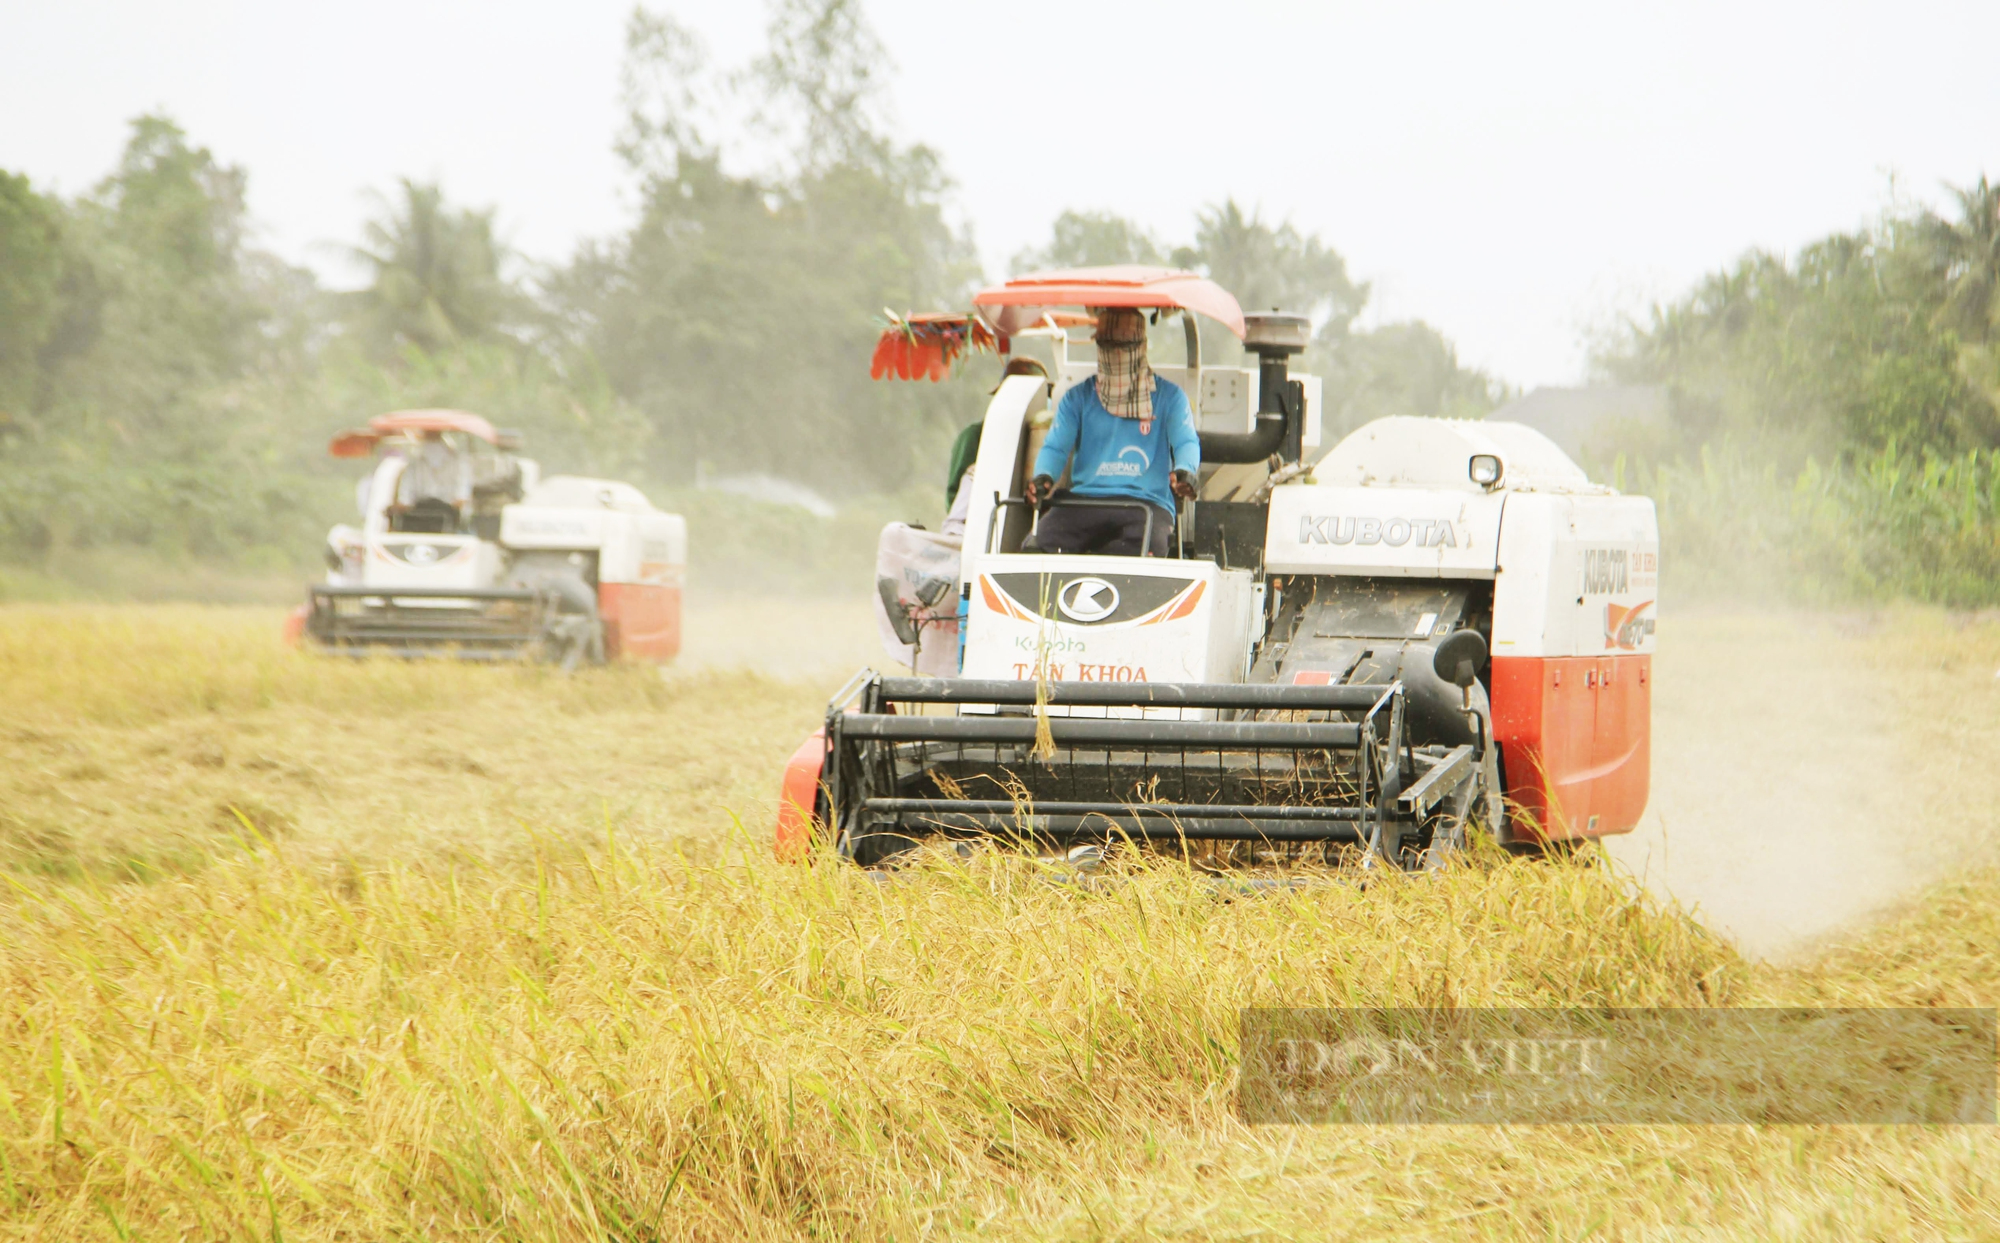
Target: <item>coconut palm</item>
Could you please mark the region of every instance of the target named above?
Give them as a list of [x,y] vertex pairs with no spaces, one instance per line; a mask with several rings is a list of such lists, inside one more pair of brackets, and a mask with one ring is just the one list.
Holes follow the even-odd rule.
[[1984,343],[1995,334],[1996,319],[2000,319],[2000,186],[1992,185],[1983,174],[1976,184],[1967,187],[1947,186],[1957,203],[1959,219],[1954,223],[1927,212],[1923,229],[1947,284],[1946,314],[1968,339]]
[[1234,293],[1246,310],[1279,309],[1307,314],[1335,335],[1342,335],[1367,301],[1367,285],[1353,282],[1341,255],[1315,235],[1303,234],[1289,223],[1270,225],[1255,212],[1247,213],[1233,198],[1198,213],[1194,246],[1178,248],[1173,255],[1176,264],[1200,270]]
[[520,309],[520,294],[499,274],[504,252],[493,237],[492,212],[448,209],[439,187],[400,179],[400,195],[393,201],[377,194],[381,213],[364,227],[365,245],[349,249],[350,255],[373,272],[370,285],[358,295],[363,325],[377,344],[392,348],[411,345],[430,353],[460,342],[489,338],[499,333]]

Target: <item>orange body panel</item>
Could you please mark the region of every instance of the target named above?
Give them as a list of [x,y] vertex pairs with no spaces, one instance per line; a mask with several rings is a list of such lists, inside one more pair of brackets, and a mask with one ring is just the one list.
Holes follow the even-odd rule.
[[802,743],[788,762],[783,779],[773,849],[780,862],[802,862],[809,852],[813,833],[813,814],[826,749],[824,729],[817,731]]
[[1620,655],[1596,657],[1496,657],[1492,663],[1492,697],[1495,733],[1506,766],[1507,796],[1550,839],[1593,837],[1626,832],[1635,828],[1647,804],[1650,778],[1650,655]]
[[608,660],[626,657],[666,662],[676,656],[681,647],[681,588],[657,584],[605,583],[598,587],[599,610],[605,633],[605,654]]
[[303,646],[305,632],[310,612],[310,605],[302,604],[294,607],[287,615],[283,627],[283,639],[287,645],[295,648]]

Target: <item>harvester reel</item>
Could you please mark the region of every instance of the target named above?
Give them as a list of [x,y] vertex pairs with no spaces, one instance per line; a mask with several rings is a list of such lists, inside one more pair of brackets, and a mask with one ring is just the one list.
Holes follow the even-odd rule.
[[[1174,855],[1203,870],[1233,871],[1357,861],[1413,870],[1455,855],[1487,800],[1491,763],[1469,744],[1411,746],[1403,684],[1338,686],[1171,683],[1050,683],[1041,692],[1065,714],[1036,719],[1034,683],[869,676],[835,702],[826,719],[825,816],[842,854],[867,867],[884,864],[927,842],[987,839],[1060,859],[1083,847],[1132,847]],[[985,708],[952,716],[918,715],[906,707],[930,702]],[[1045,733],[1056,754],[1039,754],[1038,734]]]

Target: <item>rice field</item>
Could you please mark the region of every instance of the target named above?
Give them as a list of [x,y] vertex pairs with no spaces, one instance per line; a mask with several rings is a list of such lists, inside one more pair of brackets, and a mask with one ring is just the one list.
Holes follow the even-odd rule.
[[[936,865],[888,884],[843,866],[779,866],[763,851],[777,772],[840,677],[872,654],[866,608],[853,602],[715,601],[696,610],[687,661],[675,670],[549,671],[323,661],[279,648],[273,611],[176,607],[0,609],[0,1237],[27,1239],[556,1240],[923,1238],[1981,1239],[2000,1236],[2000,1143],[1991,1127],[1258,1127],[1233,1115],[1238,1011],[1245,1006],[2000,1005],[2000,874],[1991,867],[2000,765],[2000,627],[1918,612],[1840,619],[1716,614],[1661,623],[1659,820],[1618,849],[1626,867],[1489,861],[1439,878],[1231,899],[1167,866],[1094,890],[1053,883],[1019,859]],[[1766,946],[1740,931],[1748,901],[1679,859],[1725,852],[1775,901],[1839,918],[1787,922]],[[1834,792],[1725,823],[1730,794],[1772,777]],[[1904,785],[1884,802],[1844,811],[1871,783],[1858,755]],[[1759,832],[1792,846],[1758,854]]]

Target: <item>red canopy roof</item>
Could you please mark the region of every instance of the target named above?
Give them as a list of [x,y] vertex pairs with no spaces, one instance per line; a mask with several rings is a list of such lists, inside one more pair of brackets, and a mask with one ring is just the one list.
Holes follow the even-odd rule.
[[1141,308],[1174,307],[1202,314],[1223,324],[1241,340],[1245,332],[1243,313],[1235,298],[1214,282],[1188,271],[1141,265],[1121,265],[1027,274],[977,293],[973,303],[980,307],[1045,307],[1068,306]]
[[475,414],[447,409],[423,409],[393,412],[370,419],[367,429],[354,429],[341,433],[329,445],[330,454],[337,457],[367,457],[380,440],[398,434],[414,432],[460,432],[498,446],[499,435],[487,420]]

